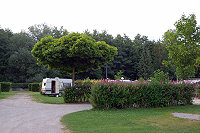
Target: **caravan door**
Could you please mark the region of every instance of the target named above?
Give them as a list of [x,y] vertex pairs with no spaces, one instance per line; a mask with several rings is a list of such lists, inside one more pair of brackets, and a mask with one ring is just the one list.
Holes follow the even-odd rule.
[[56,83],[56,81],[52,81],[51,92],[52,94],[55,93]]
[[60,85],[60,81],[58,80],[56,80],[56,84],[55,93],[59,94],[57,93],[59,93]]

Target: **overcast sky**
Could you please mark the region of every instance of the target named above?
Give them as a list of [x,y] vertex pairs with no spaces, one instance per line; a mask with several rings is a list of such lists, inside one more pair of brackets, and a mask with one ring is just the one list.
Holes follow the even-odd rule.
[[99,31],[106,30],[110,34],[114,36],[118,34],[125,34],[132,39],[139,33],[139,34],[148,36],[149,39],[154,40],[162,39],[163,34],[169,29],[174,29],[174,24],[184,13],[187,17],[190,14],[195,14],[199,26],[200,24],[200,0],[0,0],[0,24],[1,28],[7,28],[11,29],[15,33],[19,32],[22,30],[27,30],[31,26],[35,24],[47,23],[49,25],[58,27],[62,26],[66,29],[71,32],[82,32],[86,30],[93,31],[95,28]]

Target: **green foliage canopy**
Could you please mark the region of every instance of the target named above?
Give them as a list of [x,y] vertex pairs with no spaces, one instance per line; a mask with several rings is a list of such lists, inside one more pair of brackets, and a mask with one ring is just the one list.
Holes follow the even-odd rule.
[[120,79],[125,76],[123,76],[123,71],[121,69],[119,72],[118,71],[116,75],[114,75],[114,78],[115,80]]
[[151,56],[152,57],[147,45],[144,45],[142,49],[141,55],[138,65],[140,69],[139,70],[138,74],[139,76],[144,78],[145,80],[149,78],[152,74],[153,70],[152,60]]
[[48,36],[53,36],[55,38],[59,38],[63,36],[68,34],[68,31],[61,26],[59,29],[59,27],[55,27],[54,25],[54,27],[50,26],[45,23],[41,24],[39,24],[31,26],[28,28],[30,36],[36,41],[38,41],[42,38]]
[[33,56],[36,57],[40,64],[44,65],[48,65],[49,68],[53,69],[57,69],[61,71],[63,71],[67,73],[72,74],[86,71],[92,68],[98,69],[101,65],[105,65],[108,62],[114,59],[114,56],[117,55],[117,48],[109,45],[104,42],[105,41],[100,41],[96,42],[93,38],[85,34],[77,33],[72,33],[55,40],[52,36],[45,37],[36,43],[32,51],[31,51]]
[[196,60],[200,53],[200,27],[197,26],[196,16],[193,14],[188,17],[187,17],[184,15],[182,16],[180,20],[178,20],[175,24],[176,29],[174,30],[168,30],[165,34],[164,38],[164,42],[169,53],[169,57],[171,60],[167,62],[163,62],[166,64],[171,64],[176,66],[176,73],[180,79],[186,79],[190,77],[193,77],[195,73],[194,65]]
[[166,83],[168,81],[169,73],[168,72],[166,73],[162,71],[159,69],[155,71],[154,72],[154,78],[153,76],[152,81],[156,81]]

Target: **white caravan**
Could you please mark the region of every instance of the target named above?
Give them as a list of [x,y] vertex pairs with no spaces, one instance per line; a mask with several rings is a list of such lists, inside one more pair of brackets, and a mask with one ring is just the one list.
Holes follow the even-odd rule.
[[61,96],[62,92],[62,89],[67,86],[72,86],[72,79],[61,79],[57,77],[55,78],[47,78],[43,79],[41,91],[41,95],[42,94],[50,95]]

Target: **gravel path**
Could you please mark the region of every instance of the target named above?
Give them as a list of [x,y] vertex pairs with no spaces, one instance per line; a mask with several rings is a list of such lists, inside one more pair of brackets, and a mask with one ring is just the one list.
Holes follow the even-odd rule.
[[181,113],[173,113],[172,112],[173,116],[181,118],[184,118],[196,120],[200,120],[200,115],[195,114]]
[[5,99],[0,101],[0,132],[3,133],[64,133],[64,130],[61,129],[64,128],[60,122],[61,117],[67,114],[78,111],[91,109],[93,107],[89,104],[61,104],[63,105],[47,104],[37,103],[31,100],[31,96],[28,94],[19,93],[7,99]]
[[[176,113],[172,113],[173,116],[181,118],[191,119],[196,120],[200,120],[200,115],[196,114],[183,113],[179,113],[175,112]],[[193,102],[193,104],[200,104],[200,99],[194,99]]]

